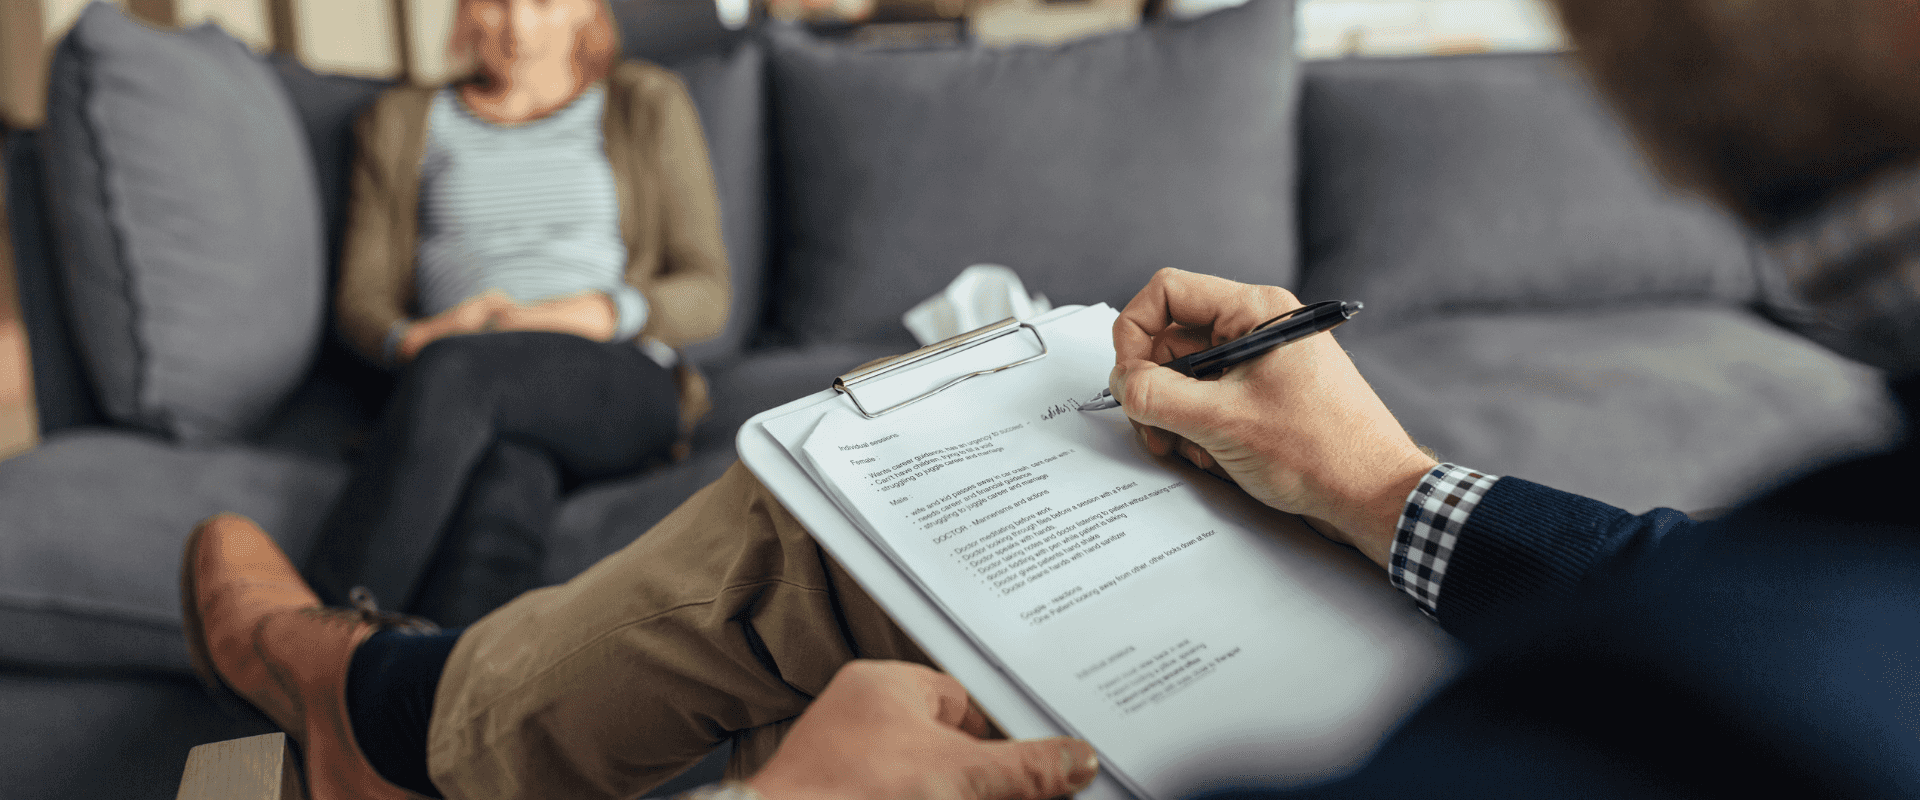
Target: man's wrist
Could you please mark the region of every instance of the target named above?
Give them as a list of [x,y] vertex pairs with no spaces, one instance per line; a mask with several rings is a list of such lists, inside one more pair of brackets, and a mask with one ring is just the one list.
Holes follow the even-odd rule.
[[1390,569],[1389,559],[1399,530],[1407,499],[1438,463],[1421,452],[1393,471],[1396,477],[1377,486],[1369,495],[1353,499],[1347,506],[1351,513],[1327,520],[1339,533],[1339,540],[1353,547],[1383,569]]

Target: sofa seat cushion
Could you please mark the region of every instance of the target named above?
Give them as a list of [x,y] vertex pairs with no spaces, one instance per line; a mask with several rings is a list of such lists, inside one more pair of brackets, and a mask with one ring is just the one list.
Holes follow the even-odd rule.
[[1301,110],[1303,297],[1365,301],[1373,314],[1396,323],[1443,311],[1594,306],[1618,302],[1752,301],[1758,293],[1748,238],[1734,220],[1700,200],[1680,196],[1663,187],[1620,125],[1564,56],[1557,54],[1506,54],[1405,59],[1356,59],[1307,63]]
[[778,29],[768,38],[776,159],[779,169],[778,229],[787,240],[770,301],[782,330],[804,342],[865,340],[898,328],[900,315],[973,263],[1003,263],[1056,303],[1124,303],[1161,267],[1180,267],[1263,283],[1293,285],[1296,77],[1292,0],[1257,0],[1194,20],[1160,22],[1052,47],[954,47],[871,51],[815,39],[798,30]]
[[270,66],[214,26],[165,32],[136,22],[107,3],[89,5],[53,55],[48,100],[44,163],[72,324],[102,409],[113,421],[193,442],[234,440],[256,426],[304,378],[321,338],[325,304],[322,219],[312,158],[294,110]]
[[75,429],[50,437],[33,450],[0,463],[0,632],[0,662],[53,667],[189,669],[179,624],[178,577],[184,539],[199,520],[224,510],[245,514],[260,523],[297,561],[303,558],[347,471],[343,464],[234,447],[186,449],[149,435],[98,429]]
[[274,732],[264,721],[239,719],[223,710],[194,679],[168,675],[52,675],[0,671],[0,712],[9,723],[0,727],[0,785],[9,799],[175,800],[189,750],[198,744]]
[[1443,459],[1576,492],[1637,512],[1660,506],[1690,511],[1728,505],[1810,463],[1890,443],[1900,428],[1897,414],[1879,372],[1839,357],[1746,311],[1714,307],[1651,307],[1577,312],[1458,315],[1382,331],[1365,327],[1365,316],[1343,329],[1340,337],[1363,373],[1416,440],[1434,448]]

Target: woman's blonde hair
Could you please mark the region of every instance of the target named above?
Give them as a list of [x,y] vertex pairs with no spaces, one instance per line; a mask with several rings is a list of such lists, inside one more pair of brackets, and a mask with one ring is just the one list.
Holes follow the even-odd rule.
[[[579,32],[574,44],[573,59],[576,73],[580,78],[582,87],[607,77],[620,57],[621,43],[609,0],[595,0],[596,14]],[[465,78],[487,80],[491,77],[483,74],[477,59],[473,58],[474,43],[479,33],[470,11],[475,0],[458,0],[447,50],[455,63],[468,62]]]

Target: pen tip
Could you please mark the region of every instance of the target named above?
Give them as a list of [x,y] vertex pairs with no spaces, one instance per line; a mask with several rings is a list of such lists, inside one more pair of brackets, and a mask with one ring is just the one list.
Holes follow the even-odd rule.
[[1364,308],[1364,303],[1360,301],[1344,301],[1342,304],[1342,310],[1345,316],[1351,317],[1356,314]]
[[1079,411],[1095,411],[1118,407],[1118,402],[1113,399],[1109,390],[1104,390],[1090,399],[1079,404]]

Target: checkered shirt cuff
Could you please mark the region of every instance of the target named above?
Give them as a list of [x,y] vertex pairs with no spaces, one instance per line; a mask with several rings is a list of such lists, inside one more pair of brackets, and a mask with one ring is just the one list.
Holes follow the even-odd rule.
[[1446,569],[1461,531],[1477,504],[1499,478],[1449,463],[1435,467],[1409,496],[1400,519],[1389,562],[1390,582],[1414,598],[1425,613],[1435,614]]

